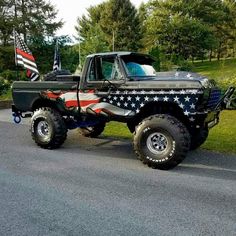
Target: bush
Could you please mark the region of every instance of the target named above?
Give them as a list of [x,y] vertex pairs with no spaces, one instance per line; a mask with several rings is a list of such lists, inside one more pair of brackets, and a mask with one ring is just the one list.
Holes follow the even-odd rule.
[[194,68],[192,63],[190,63],[187,61],[179,61],[178,64],[178,70],[181,71],[193,71]]
[[16,80],[16,78],[17,76],[15,71],[7,70],[3,71],[0,75],[1,77],[8,81],[12,81],[11,82],[15,80]]
[[10,83],[6,80],[4,80],[1,76],[0,79],[0,95],[4,94],[8,91],[10,87]]

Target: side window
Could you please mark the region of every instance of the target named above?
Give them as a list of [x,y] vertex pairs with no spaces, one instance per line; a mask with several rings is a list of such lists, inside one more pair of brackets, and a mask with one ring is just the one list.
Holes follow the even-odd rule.
[[117,59],[114,57],[106,57],[102,58],[102,66],[101,64],[103,79],[108,80],[121,80],[122,78],[122,76]]
[[90,62],[88,71],[86,80],[89,81],[95,81],[95,69],[94,64],[95,66],[94,60],[91,60]]
[[121,80],[122,78],[122,76],[117,59],[115,58],[117,57],[98,57],[96,58],[90,62],[89,71],[87,77],[87,81],[94,81],[113,80]]

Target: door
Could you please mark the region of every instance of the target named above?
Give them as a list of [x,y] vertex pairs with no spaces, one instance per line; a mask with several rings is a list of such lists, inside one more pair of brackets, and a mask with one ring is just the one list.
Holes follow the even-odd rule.
[[111,55],[107,56],[97,56],[91,60],[88,69],[86,76],[86,80],[83,86],[83,90],[79,90],[79,98],[80,102],[81,112],[88,113],[86,112],[107,115],[111,115],[124,116],[125,112],[120,106],[119,108],[119,102],[115,103],[114,96],[118,97],[119,90],[120,85],[124,83],[124,78],[122,75],[120,67],[119,62],[116,55]]

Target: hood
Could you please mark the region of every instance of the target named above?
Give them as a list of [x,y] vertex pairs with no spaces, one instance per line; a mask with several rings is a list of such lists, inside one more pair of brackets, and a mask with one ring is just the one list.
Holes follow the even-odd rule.
[[158,72],[156,75],[156,79],[163,79],[167,80],[171,79],[175,79],[180,80],[178,79],[189,80],[199,80],[197,81],[205,80],[206,78],[206,77],[201,75],[197,73],[182,71],[171,71],[169,72]]
[[146,80],[144,81],[160,80],[170,80],[174,81],[179,80],[187,80],[194,81],[192,80],[202,81],[207,79],[206,77],[201,75],[197,73],[182,71],[169,71],[167,72],[158,72],[157,71],[156,76],[145,77],[138,77],[134,79],[137,80],[141,80],[139,81]]
[[144,77],[139,77],[133,78],[132,83],[131,81],[129,82],[134,84],[140,88],[169,88],[167,87],[174,88],[198,88],[198,89],[203,87],[208,88],[206,87],[211,87],[209,80],[206,77],[196,73],[191,72],[179,71],[172,71],[168,72],[160,72],[156,73],[156,76]]

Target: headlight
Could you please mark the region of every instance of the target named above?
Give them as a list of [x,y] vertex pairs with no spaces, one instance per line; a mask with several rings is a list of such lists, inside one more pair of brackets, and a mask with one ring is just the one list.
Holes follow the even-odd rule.
[[201,85],[205,88],[211,88],[212,86],[210,82],[206,77],[205,79],[204,79],[200,81]]

